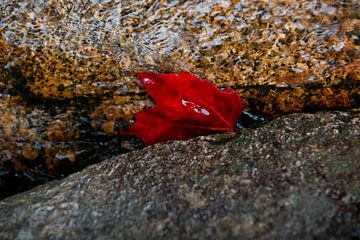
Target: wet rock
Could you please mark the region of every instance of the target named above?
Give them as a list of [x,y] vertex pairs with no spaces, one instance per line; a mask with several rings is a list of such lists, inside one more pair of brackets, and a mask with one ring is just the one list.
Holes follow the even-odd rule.
[[10,70],[16,66],[23,76],[29,80],[29,89],[36,94],[53,97],[72,97],[95,93],[99,88],[92,83],[105,83],[105,91],[115,80],[119,81],[117,87],[125,86],[136,89],[134,73],[147,70],[177,72],[181,70],[191,71],[219,85],[274,85],[279,84],[296,85],[311,82],[334,84],[345,80],[348,75],[359,80],[359,73],[350,66],[359,66],[359,59],[355,57],[358,50],[358,42],[359,20],[357,16],[358,1],[348,1],[344,3],[329,1],[298,2],[230,1],[219,2],[197,1],[149,1],[131,4],[126,1],[110,1],[106,3],[88,1],[84,2],[69,2],[64,0],[53,2],[16,0],[4,3],[0,13],[0,48],[5,49],[7,53],[0,57],[7,59],[5,63]]
[[159,144],[109,159],[63,179],[39,186],[29,191],[0,201],[0,238],[5,239],[61,239],[65,238],[94,239],[134,238],[141,239],[197,238],[202,239],[209,238],[213,239],[237,237],[247,239],[332,238],[360,238],[360,110],[354,110],[349,112],[322,112],[314,114],[293,114],[279,118],[255,129],[243,129],[239,132],[198,138],[187,141],[176,141]]
[[[113,110],[112,121],[93,121],[95,113],[106,115],[100,109],[93,112],[93,119],[89,113],[89,110],[83,107],[80,109],[69,103],[61,107],[52,104],[50,109],[38,104],[29,108],[26,103],[21,97],[5,96],[0,94],[0,199],[12,194],[27,190],[32,187],[54,179],[60,178],[82,169],[86,166],[100,161],[117,154],[127,151],[120,143],[119,133],[127,123],[116,121],[117,108]],[[107,135],[103,130],[106,125]]]
[[207,79],[219,86],[239,87],[253,85],[296,86],[307,84],[334,85],[352,80],[358,81],[360,77],[358,69],[360,64],[357,54],[359,46],[356,40],[359,32],[359,20],[356,14],[357,1],[349,1],[345,4],[321,1],[303,2],[291,1],[287,3],[273,1],[267,2],[259,1],[249,2],[229,1],[221,2],[195,1],[180,2],[164,1],[160,3],[153,0],[130,5],[125,1],[110,1],[106,4],[91,1],[79,2],[58,1],[54,2],[16,0],[4,3],[0,13],[0,51],[0,82],[7,85],[14,84],[5,77],[14,73],[25,80],[23,88],[37,96],[47,98],[69,98],[110,95],[109,100],[115,95],[132,94],[142,92],[136,81],[136,73],[140,71],[177,72],[184,70],[190,71]]

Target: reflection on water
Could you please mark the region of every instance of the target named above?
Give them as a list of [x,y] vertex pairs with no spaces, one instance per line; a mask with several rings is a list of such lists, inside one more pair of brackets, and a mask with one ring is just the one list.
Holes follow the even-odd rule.
[[[120,144],[118,136],[122,129],[130,124],[133,114],[150,103],[136,79],[136,73],[140,71],[171,72],[190,71],[221,86],[232,86],[240,91],[249,105],[255,102],[246,100],[247,96],[241,90],[241,86],[258,86],[295,87],[311,84],[318,86],[333,86],[359,80],[360,9],[358,1],[278,1],[236,1],[163,1],[159,0],[139,1],[123,0],[41,1],[0,0],[0,107],[1,111],[0,122],[0,176],[5,182],[17,175],[35,182],[42,176],[59,176],[84,166],[90,162],[95,162],[131,147],[127,142]],[[278,102],[278,110],[271,109],[271,96],[255,94],[249,90],[250,95],[262,96],[265,102],[260,108],[270,112],[281,111],[285,112],[298,111],[306,103],[304,96],[301,101],[288,100]],[[315,93],[330,95],[339,106],[354,106],[353,95],[344,90],[329,88]],[[297,97],[307,94],[305,90],[299,89],[285,96]],[[322,102],[319,106],[330,107]]]
[[[151,69],[159,71],[165,70],[178,72],[184,70],[195,72],[213,81],[241,84],[276,84],[282,82],[289,84],[297,84],[306,81],[332,81],[328,78],[334,68],[344,67],[353,61],[359,44],[359,7],[356,1],[171,1],[140,1],[136,3],[132,1],[32,1],[4,1],[1,5],[1,33],[12,50],[24,48],[23,53],[11,58],[7,66],[16,65],[19,57],[24,59],[30,52],[43,51],[57,51],[75,66],[85,69],[90,65],[109,59],[116,60],[112,64],[121,69],[120,73]],[[118,79],[118,76],[107,76],[111,80]],[[65,87],[76,83],[69,81]],[[92,81],[96,81],[96,76],[92,76]],[[86,79],[80,79],[80,85]]]

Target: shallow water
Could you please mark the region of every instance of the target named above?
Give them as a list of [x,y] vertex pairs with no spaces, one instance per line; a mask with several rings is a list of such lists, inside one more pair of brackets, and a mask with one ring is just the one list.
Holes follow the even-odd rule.
[[[300,84],[306,81],[325,81],[331,83],[335,79],[328,79],[334,69],[344,67],[359,59],[355,56],[359,50],[359,7],[356,1],[140,1],[136,3],[127,1],[2,1],[0,27],[2,34],[12,51],[21,48],[25,49],[19,56],[10,58],[5,67],[14,66],[33,51],[57,51],[65,58],[69,58],[72,64],[85,70],[88,64],[98,64],[108,58],[115,61],[114,66],[120,68],[119,74],[133,73],[142,70],[166,71],[177,72],[184,70],[194,72],[212,81],[216,82],[252,85],[257,84]],[[104,87],[105,83],[94,76],[91,81],[95,87]],[[64,87],[69,87],[76,82],[71,80]],[[119,76],[109,76],[108,80],[116,80]]]
[[[131,123],[133,114],[151,103],[138,83],[136,73],[141,71],[170,72],[189,71],[209,80],[220,87],[230,86],[242,93],[245,101],[245,108],[255,109],[263,113],[276,115],[301,110],[305,105],[310,108],[349,107],[358,105],[360,60],[360,9],[358,1],[158,1],[54,1],[8,1],[0,0],[0,118],[0,168],[2,183],[0,189],[6,196],[10,189],[21,190],[45,180],[63,176],[87,165],[133,148],[135,143],[124,142],[118,137],[123,128]],[[300,87],[309,85],[320,88],[307,97],[308,90]],[[266,93],[257,93],[256,86],[266,87]],[[337,90],[339,84],[347,88]],[[306,105],[310,100],[315,104]],[[291,90],[279,90],[287,87]]]

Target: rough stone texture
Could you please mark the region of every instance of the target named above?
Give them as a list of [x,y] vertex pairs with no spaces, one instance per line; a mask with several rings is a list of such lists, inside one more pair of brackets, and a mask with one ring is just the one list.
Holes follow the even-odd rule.
[[190,141],[178,141],[159,144],[112,158],[101,163],[88,167],[83,171],[0,201],[0,239],[192,239],[227,239],[237,237],[244,239],[346,239],[360,237],[360,110],[349,112],[323,112],[315,114],[294,114],[280,118],[255,129],[244,129],[239,132],[198,138]]

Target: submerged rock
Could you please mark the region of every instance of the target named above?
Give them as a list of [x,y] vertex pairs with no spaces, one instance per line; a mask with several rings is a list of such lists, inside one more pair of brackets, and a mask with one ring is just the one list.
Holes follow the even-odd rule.
[[348,112],[322,112],[315,114],[294,114],[279,118],[255,129],[243,129],[239,132],[198,138],[187,141],[176,141],[153,145],[142,150],[117,156],[87,168],[80,172],[0,201],[0,239],[61,239],[65,238],[82,239],[168,239],[180,238],[213,239],[237,237],[247,239],[332,238],[360,238],[360,110]]
[[175,1],[144,1],[132,4],[131,1],[109,1],[105,3],[94,1],[31,1],[18,0],[4,2],[1,7],[0,18],[0,48],[5,50],[0,56],[0,63],[4,63],[10,71],[15,68],[30,81],[29,90],[41,96],[70,98],[95,93],[100,89],[92,83],[104,83],[103,90],[108,90],[110,86],[122,87],[127,86],[133,92],[138,89],[134,83],[134,73],[145,70],[178,72],[183,69],[193,72],[219,85],[272,85],[279,84],[296,85],[315,82],[335,84],[345,80],[348,75],[359,80],[359,73],[351,67],[359,66],[359,59],[355,57],[359,47],[358,42],[359,20],[357,16],[358,1],[290,1],[286,2],[272,1]]

